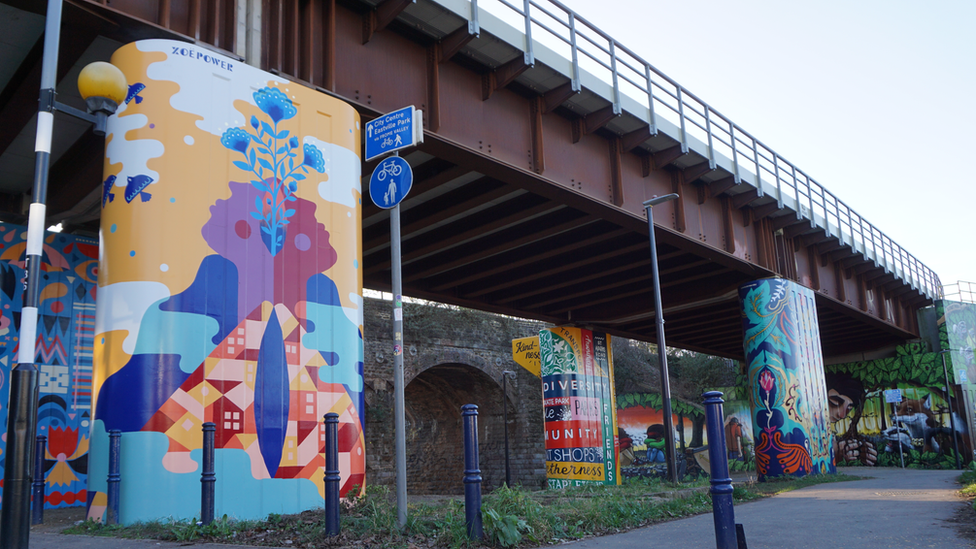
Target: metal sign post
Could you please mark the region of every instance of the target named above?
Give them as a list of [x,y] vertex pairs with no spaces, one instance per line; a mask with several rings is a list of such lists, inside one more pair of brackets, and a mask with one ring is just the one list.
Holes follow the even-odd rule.
[[897,389],[885,390],[884,393],[885,401],[891,404],[892,408],[892,418],[899,456],[901,463],[901,468],[905,469],[904,462],[904,458],[902,446],[901,431],[897,419],[897,414],[896,403],[902,402],[902,395],[901,390],[896,388]]
[[369,190],[373,202],[381,208],[390,209],[391,262],[393,302],[394,376],[394,398],[396,492],[399,527],[405,528],[407,519],[406,482],[405,418],[402,320],[403,316],[402,301],[400,217],[399,204],[409,191],[412,185],[412,170],[408,163],[397,155],[384,160],[375,168],[370,180]]
[[370,178],[369,191],[372,201],[381,208],[390,209],[391,263],[393,303],[394,373],[394,409],[396,492],[398,525],[402,529],[406,527],[407,519],[405,420],[404,374],[403,367],[403,320],[401,262],[400,204],[412,187],[413,173],[409,164],[394,151],[423,142],[422,112],[410,106],[379,117],[365,125],[365,161],[393,152],[393,156],[386,158],[377,165]]
[[395,411],[394,409],[395,436],[396,494],[398,523],[401,529],[405,528],[407,521],[405,437],[405,407],[403,362],[402,307],[401,258],[400,235],[400,211],[398,203],[391,211],[391,260],[393,303],[394,373]]

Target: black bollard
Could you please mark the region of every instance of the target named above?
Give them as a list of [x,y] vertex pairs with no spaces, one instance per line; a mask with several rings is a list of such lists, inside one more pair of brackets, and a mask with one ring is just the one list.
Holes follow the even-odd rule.
[[208,525],[213,521],[215,512],[215,485],[216,481],[214,456],[215,452],[215,423],[211,422],[205,422],[202,427],[203,429],[203,454],[202,458],[203,466],[201,478],[201,521],[203,525]]
[[468,404],[462,407],[465,466],[463,482],[465,487],[465,513],[468,538],[480,541],[483,537],[483,526],[481,508],[481,486],[482,478],[479,463],[477,423],[478,405]]
[[47,437],[43,435],[38,435],[35,442],[34,463],[34,470],[32,486],[32,524],[41,524],[43,521],[43,516],[45,492],[45,481],[43,471],[43,464],[46,445]]
[[340,483],[341,477],[338,462],[338,431],[339,417],[337,413],[332,412],[325,414],[325,475],[324,479],[325,487],[325,534],[329,537],[337,536],[340,532]]
[[737,549],[737,539],[732,497],[733,489],[730,479],[723,421],[723,393],[716,391],[703,393],[706,418],[706,424],[709,452],[713,514],[716,537],[716,548],[721,549]]
[[120,460],[121,430],[111,430],[109,433],[109,468],[107,480],[107,497],[106,524],[115,524],[119,522],[120,504]]

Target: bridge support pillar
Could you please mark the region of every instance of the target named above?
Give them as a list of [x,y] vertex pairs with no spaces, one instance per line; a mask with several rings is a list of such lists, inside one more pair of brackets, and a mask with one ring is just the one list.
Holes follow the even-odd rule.
[[786,475],[799,477],[809,474],[834,473],[834,444],[830,424],[821,345],[814,292],[789,280],[772,278],[754,281],[739,287],[739,296],[743,311],[744,345],[753,412],[756,466],[759,480]]

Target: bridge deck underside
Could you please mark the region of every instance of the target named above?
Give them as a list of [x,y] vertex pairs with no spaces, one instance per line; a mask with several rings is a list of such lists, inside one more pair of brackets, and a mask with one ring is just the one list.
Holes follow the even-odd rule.
[[[655,341],[649,246],[642,202],[654,196],[677,191],[682,198],[654,209],[668,345],[742,358],[742,331],[736,288],[746,281],[769,276],[789,277],[816,291],[825,357],[877,349],[917,336],[915,311],[931,300],[774,200],[740,184],[694,151],[682,152],[679,142],[662,132],[655,135],[630,115],[608,116],[605,103],[593,93],[565,94],[567,80],[542,65],[519,67],[518,56],[483,31],[480,37],[433,36],[365,2],[320,0],[312,2],[264,2],[274,8],[264,15],[262,67],[350,101],[366,120],[412,103],[425,111],[425,144],[404,155],[415,171],[414,187],[401,207],[403,294],[561,324],[570,323],[640,340]],[[120,0],[110,9],[90,0],[70,0],[66,5],[62,43],[71,45],[62,79],[73,63],[83,64],[92,44],[120,43],[143,38],[186,38],[174,19],[139,10]],[[97,230],[101,168],[100,143],[89,131],[53,152],[49,214],[53,222],[63,218],[71,229]],[[0,161],[7,159],[36,106],[36,84],[30,84],[40,62],[29,43],[2,85],[0,112],[7,123],[0,130]],[[391,283],[389,214],[363,197],[363,275],[365,287],[388,290]],[[25,189],[0,188],[0,214],[16,222]],[[199,39],[226,48],[232,47],[217,21]],[[504,62],[489,67],[483,57],[493,43]],[[27,14],[39,9],[27,2],[5,2]],[[363,164],[364,190],[375,162]],[[67,98],[73,83],[65,79],[59,86]]]

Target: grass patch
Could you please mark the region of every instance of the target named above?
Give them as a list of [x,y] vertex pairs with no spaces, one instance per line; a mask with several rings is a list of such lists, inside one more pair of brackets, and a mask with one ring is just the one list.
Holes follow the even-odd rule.
[[971,503],[974,509],[976,509],[976,462],[971,462],[968,469],[963,472],[957,480],[963,486],[959,493],[971,499]]
[[[190,521],[160,521],[129,526],[107,526],[90,521],[68,529],[65,533],[178,541],[211,542],[269,546],[314,548],[359,545],[393,549],[413,547],[458,549],[489,546],[506,548],[544,545],[591,536],[616,533],[658,522],[710,512],[712,507],[707,478],[676,486],[657,479],[633,479],[620,486],[593,485],[556,491],[529,492],[518,487],[496,489],[482,498],[484,541],[475,543],[467,538],[463,498],[438,498],[409,504],[407,526],[402,531],[398,526],[395,496],[387,486],[369,487],[363,496],[349,500],[341,511],[341,534],[333,538],[324,537],[324,514],[321,510],[286,516],[272,514],[264,521],[238,521],[224,517],[206,526]],[[734,486],[733,501],[740,503],[820,483],[853,480],[858,477],[839,474],[779,480]]]

